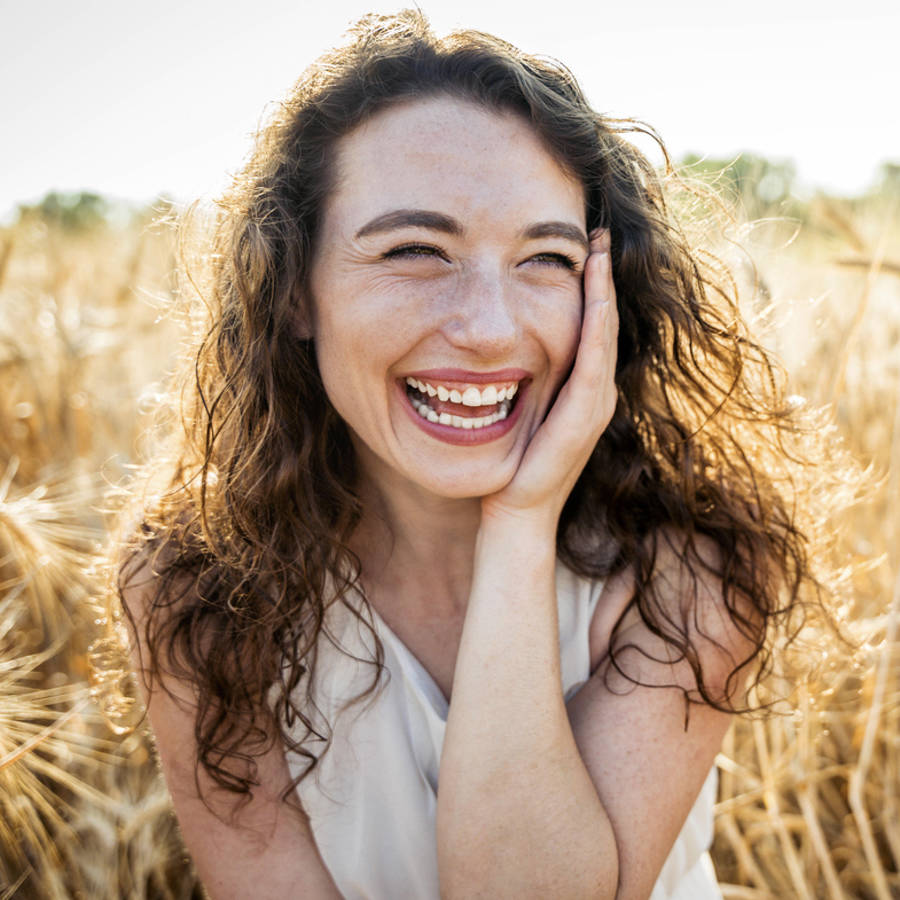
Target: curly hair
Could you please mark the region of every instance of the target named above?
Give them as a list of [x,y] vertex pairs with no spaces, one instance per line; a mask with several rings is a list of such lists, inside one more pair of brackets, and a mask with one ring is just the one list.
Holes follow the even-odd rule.
[[[255,783],[254,757],[277,739],[308,760],[307,774],[328,744],[311,690],[318,642],[327,635],[326,612],[340,602],[368,621],[347,597],[359,587],[360,566],[348,543],[361,515],[355,459],[347,428],[329,402],[317,367],[315,343],[296,323],[309,312],[307,283],[325,201],[334,185],[335,144],[370,116],[406,100],[448,95],[525,118],[555,158],[585,188],[587,229],[609,228],[620,319],[617,374],[618,406],[563,510],[557,536],[558,557],[579,575],[598,579],[628,569],[636,576],[630,607],[694,672],[696,684],[685,699],[735,710],[733,702],[709,689],[692,635],[691,609],[674,612],[660,601],[655,576],[659,536],[676,532],[689,572],[719,578],[723,607],[753,648],[746,659],[735,659],[729,685],[752,668],[758,679],[771,660],[774,633],[793,635],[822,588],[809,556],[818,532],[807,501],[814,482],[816,429],[786,400],[782,371],[742,325],[735,288],[723,270],[694,251],[669,206],[665,179],[627,138],[641,123],[603,118],[590,107],[571,73],[557,62],[529,56],[497,38],[469,30],[435,38],[419,11],[388,17],[369,16],[356,25],[346,46],[328,53],[307,70],[258,135],[255,152],[219,203],[208,282],[202,288],[209,318],[195,349],[166,487],[142,512],[142,523],[119,558],[118,591],[152,675],[170,674],[193,685],[199,702],[195,732],[199,765],[222,787],[247,796]],[[609,643],[613,666],[627,676],[620,633],[623,613]],[[372,691],[382,670],[381,646],[375,635]],[[126,602],[138,589],[145,607],[137,615]]]

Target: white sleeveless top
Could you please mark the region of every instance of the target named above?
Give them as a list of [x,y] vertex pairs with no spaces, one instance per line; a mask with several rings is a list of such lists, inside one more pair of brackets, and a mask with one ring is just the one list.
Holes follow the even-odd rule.
[[[312,772],[298,785],[299,798],[309,818],[318,849],[340,892],[349,900],[439,900],[435,824],[439,766],[448,709],[444,695],[422,665],[373,610],[373,625],[383,643],[385,668],[389,674],[374,695],[342,711],[343,704],[371,684],[373,666],[362,661],[372,659],[372,636],[348,609],[337,604],[329,611],[329,640],[320,640],[315,695],[322,719],[332,726],[332,743]],[[712,839],[717,773],[712,769],[664,865],[649,900],[722,900],[707,851]],[[559,617],[563,694],[569,700],[589,676],[589,627],[602,585],[585,581],[558,563],[556,576]],[[288,761],[293,777],[305,769],[305,760],[289,752]],[[337,647],[355,654],[355,661]]]

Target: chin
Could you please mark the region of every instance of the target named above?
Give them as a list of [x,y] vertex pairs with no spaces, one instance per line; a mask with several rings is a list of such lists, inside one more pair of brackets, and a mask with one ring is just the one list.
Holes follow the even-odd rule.
[[512,474],[498,476],[498,472],[474,475],[467,477],[458,475],[454,477],[436,482],[432,478],[420,482],[421,486],[436,495],[448,499],[472,499],[479,498],[499,492],[511,481]]

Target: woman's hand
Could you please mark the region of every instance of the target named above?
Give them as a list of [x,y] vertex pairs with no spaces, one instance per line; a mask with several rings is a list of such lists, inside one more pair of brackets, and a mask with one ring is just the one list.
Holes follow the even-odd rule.
[[618,853],[613,828],[575,741],[563,698],[556,592],[556,529],[561,508],[614,411],[617,317],[607,234],[595,234],[585,268],[583,322],[573,369],[546,418],[532,438],[513,479],[503,490],[482,499],[482,519],[475,552],[472,584],[455,668],[451,703],[442,753],[437,814],[438,859],[442,893],[451,896],[614,896],[618,879]]
[[610,237],[608,229],[592,234],[591,252],[586,262],[584,276],[584,311],[580,340],[572,371],[547,416],[531,440],[515,475],[506,488],[482,500],[482,517],[494,519],[530,517],[535,516],[555,529],[560,512],[597,442],[613,415],[617,397],[615,374],[617,350],[618,318],[610,255]]

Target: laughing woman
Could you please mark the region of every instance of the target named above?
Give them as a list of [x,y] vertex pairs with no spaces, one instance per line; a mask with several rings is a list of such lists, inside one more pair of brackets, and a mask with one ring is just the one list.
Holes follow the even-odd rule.
[[119,583],[165,774],[187,845],[211,897],[353,898],[524,897],[710,898],[719,896],[708,857],[715,790],[713,762],[730,720],[812,577],[792,498],[772,475],[794,430],[766,354],[742,331],[734,303],[698,262],[669,215],[655,171],[611,123],[591,110],[568,71],[478,32],[435,38],[418,12],[360,22],[350,44],[311,67],[259,137],[256,153],[221,204],[206,300],[213,315],[197,346],[167,488],[146,509],[120,568]]

